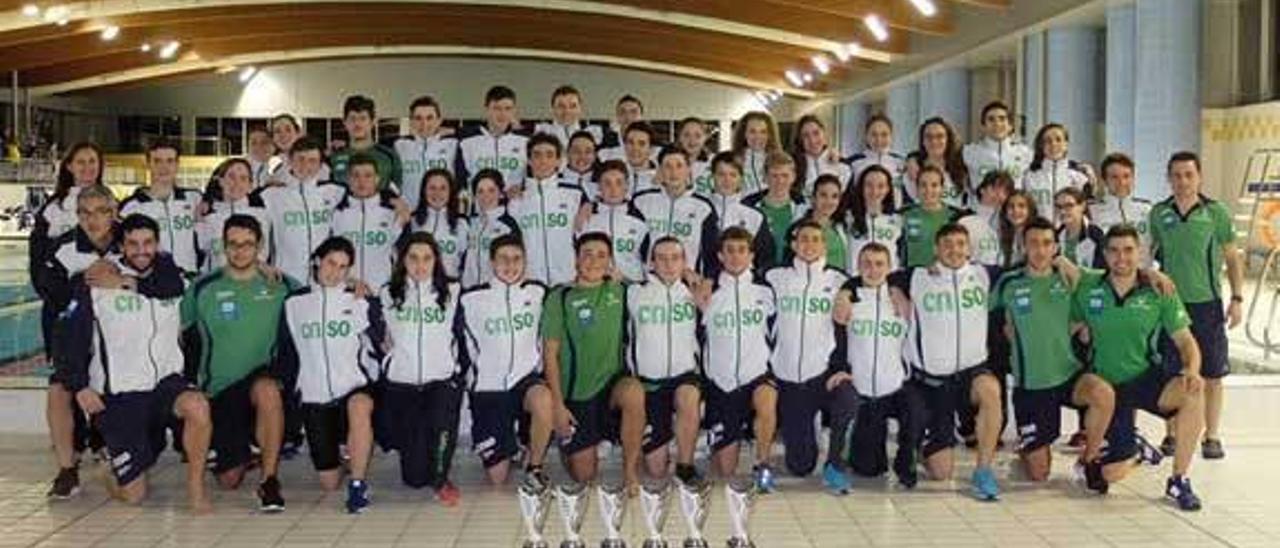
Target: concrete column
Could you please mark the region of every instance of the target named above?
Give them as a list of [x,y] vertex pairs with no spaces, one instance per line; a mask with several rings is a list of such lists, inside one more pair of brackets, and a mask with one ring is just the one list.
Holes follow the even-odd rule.
[[1137,22],[1136,7],[1132,2],[1108,5],[1106,12],[1105,63],[1106,86],[1105,97],[1105,152],[1122,152],[1132,154],[1134,149],[1134,118],[1136,101],[1137,49]]
[[921,121],[920,114],[920,96],[918,83],[914,82],[893,87],[888,94],[885,107],[885,113],[894,124],[894,132],[893,149],[905,154],[916,149],[918,145],[917,140],[918,129]]
[[859,101],[837,104],[836,115],[836,126],[832,132],[833,144],[837,145],[842,157],[847,157],[863,149],[863,128],[869,115],[867,103]]
[[1028,143],[1032,140],[1036,131],[1045,123],[1044,113],[1045,107],[1045,35],[1041,32],[1035,32],[1023,38],[1022,64],[1023,70],[1021,75],[1022,89],[1020,110],[1025,119],[1025,125]]
[[964,140],[968,140],[970,121],[970,84],[969,71],[965,68],[949,68],[933,72],[925,76],[920,82],[919,103],[920,121],[936,116],[941,116],[954,126],[957,132]]
[[1138,167],[1136,191],[1139,195],[1154,199],[1168,195],[1163,168],[1169,156],[1179,150],[1198,151],[1200,143],[1200,69],[1202,2],[1191,1],[1139,0],[1136,7],[1137,23],[1137,60],[1134,119],[1134,158]]
[[[1101,37],[1098,29],[1086,25],[1051,29],[1045,34],[1046,70],[1044,76],[1044,123],[1055,122],[1066,126],[1071,138],[1070,149],[1072,158],[1095,164],[1101,159],[1101,152],[1098,142],[1099,124],[1102,118],[1099,79]],[[1028,126],[1028,143],[1032,142],[1042,123]]]

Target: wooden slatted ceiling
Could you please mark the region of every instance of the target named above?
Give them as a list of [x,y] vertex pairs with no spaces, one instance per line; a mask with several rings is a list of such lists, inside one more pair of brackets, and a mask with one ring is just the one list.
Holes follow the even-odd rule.
[[[184,52],[197,51],[202,59],[266,52],[349,46],[390,45],[452,45],[592,53],[712,71],[787,86],[782,74],[787,68],[809,69],[809,60],[818,50],[768,39],[690,28],[679,24],[599,14],[492,5],[388,3],[286,3],[243,6],[212,6],[137,13],[110,18],[122,31],[118,40],[104,43],[97,37],[102,21],[77,21],[63,27],[48,24],[0,33],[0,71],[19,70],[26,85],[47,85],[156,65],[155,55],[138,52],[139,42],[181,39]],[[921,18],[906,0],[764,0],[750,1],[696,0],[608,0],[612,4],[728,20],[843,43],[855,40],[888,52],[906,52],[909,47],[908,31],[937,33],[950,31],[950,0],[937,2],[941,13],[933,18]],[[867,36],[860,17],[874,9],[894,29],[888,42],[879,43]],[[857,70],[874,64],[856,61],[847,66],[835,65],[836,71]],[[27,2],[0,0],[0,9],[16,9]],[[1009,0],[969,0],[999,6]]]

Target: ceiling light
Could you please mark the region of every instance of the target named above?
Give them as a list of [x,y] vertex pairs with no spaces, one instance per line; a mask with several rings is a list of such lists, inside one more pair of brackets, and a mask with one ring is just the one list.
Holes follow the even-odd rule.
[[174,40],[167,43],[159,50],[158,54],[160,58],[165,59],[172,58],[181,46],[180,42]]
[[812,82],[814,78],[812,74],[807,72],[802,75],[803,82],[807,84]]
[[913,5],[924,17],[933,17],[937,12],[936,6],[932,0],[910,0]]
[[139,50],[144,53],[150,52],[152,47],[149,43],[144,43],[140,45]]
[[864,23],[867,29],[870,31],[877,41],[883,42],[887,40],[889,36],[888,30],[883,20],[878,16],[874,14],[870,14],[864,18]]
[[102,30],[100,35],[102,40],[107,41],[113,40],[119,35],[120,29],[117,25],[109,25]]
[[65,6],[54,6],[48,8],[44,11],[43,18],[46,22],[60,22],[68,17],[70,10]]
[[815,55],[811,60],[813,65],[818,71],[820,73],[826,75],[830,70],[830,65],[826,57],[822,55]]
[[25,4],[22,9],[22,15],[30,17],[34,17],[39,15],[41,10],[38,5],[32,4]]
[[788,70],[784,73],[786,78],[793,86],[800,87],[804,85],[803,79],[800,74],[793,70]]
[[250,81],[256,73],[257,71],[256,67],[253,66],[249,66],[240,71],[239,78],[240,83],[246,83]]
[[56,23],[57,26],[65,26],[69,23],[69,19],[67,18],[60,18]]
[[784,95],[781,90],[777,89],[773,89],[771,93],[772,93],[775,100],[779,100],[783,98],[785,96]]

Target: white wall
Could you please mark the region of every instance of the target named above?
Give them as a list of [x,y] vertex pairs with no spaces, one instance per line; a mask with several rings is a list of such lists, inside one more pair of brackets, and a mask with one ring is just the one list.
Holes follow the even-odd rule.
[[550,92],[561,84],[572,84],[583,92],[589,118],[612,118],[615,99],[630,92],[645,102],[647,118],[670,119],[693,115],[714,119],[736,118],[748,110],[761,108],[750,89],[626,69],[591,65],[525,60],[469,58],[394,58],[311,62],[265,67],[246,86],[239,83],[237,73],[216,74],[140,86],[74,94],[111,113],[259,117],[288,112],[301,116],[339,116],[343,97],[358,93],[369,95],[379,104],[379,116],[407,116],[407,105],[418,95],[431,94],[444,104],[447,117],[481,118],[483,93],[490,85],[506,84],[517,92],[523,118],[548,118]]

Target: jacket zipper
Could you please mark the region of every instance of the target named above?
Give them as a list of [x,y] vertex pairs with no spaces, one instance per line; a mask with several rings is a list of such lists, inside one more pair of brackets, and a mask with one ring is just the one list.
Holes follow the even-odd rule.
[[741,383],[740,371],[741,365],[741,317],[740,294],[740,280],[735,275],[734,280],[735,285],[734,289],[735,307],[734,311],[735,337],[735,385],[740,387]]
[[360,199],[361,210],[360,215],[360,245],[358,249],[358,254],[357,259],[360,264],[360,280],[367,280],[365,269],[366,264],[365,255],[367,235],[366,232],[366,200]]
[[958,372],[960,368],[961,348],[961,321],[960,296],[958,286],[958,271],[952,271],[953,293],[956,324],[956,334],[955,338],[956,344],[956,350],[954,366],[955,372]]
[[325,364],[325,374],[330,402],[335,398],[333,387],[327,341],[328,340],[327,325],[327,288],[321,288],[322,303],[321,316],[321,340],[322,352]]
[[509,388],[510,378],[514,368],[515,346],[514,324],[511,312],[510,297],[510,293],[511,285],[505,285],[505,300],[506,318],[508,326],[509,344],[509,358],[508,371],[504,379],[504,388]]
[[423,376],[423,336],[422,299],[421,284],[415,280],[416,312],[414,319],[417,329],[417,344],[415,353],[417,358],[418,372],[418,386],[424,385]]
[[673,346],[672,335],[672,328],[673,314],[671,296],[671,287],[666,285],[667,319],[667,335],[666,339],[667,357],[666,377],[671,378]]
[[872,373],[871,386],[872,384],[871,397],[879,397],[878,384],[878,370],[880,366],[878,358],[879,336],[879,328],[881,320],[881,314],[882,298],[879,287],[875,289],[876,295],[875,322],[872,327],[873,356],[872,361]]
[[799,347],[799,352],[797,364],[797,378],[796,382],[802,382],[805,380],[803,375],[804,359],[804,347],[807,313],[807,294],[811,283],[812,273],[810,265],[805,265],[806,280],[802,290],[800,306],[800,336],[798,341]]
[[542,187],[543,185],[542,181],[538,180],[535,183],[538,189],[540,213],[539,223],[542,233],[543,260],[546,272],[546,281],[548,285],[553,283],[551,272],[551,265],[552,259],[549,252],[549,228],[547,225],[547,220],[545,204],[545,195]]
[[159,378],[159,372],[158,365],[153,352],[154,344],[158,328],[158,324],[155,313],[155,307],[154,303],[151,299],[147,299],[152,328],[148,343],[147,353],[153,370],[153,378],[156,384],[158,384]]

